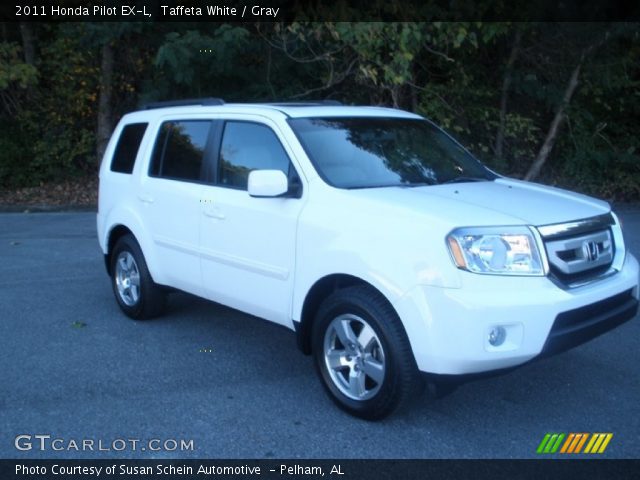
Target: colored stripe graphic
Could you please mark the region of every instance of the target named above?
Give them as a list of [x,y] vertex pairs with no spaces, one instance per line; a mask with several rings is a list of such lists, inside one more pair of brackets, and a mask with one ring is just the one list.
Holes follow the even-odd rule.
[[564,433],[559,434],[555,434],[547,433],[540,444],[537,449],[537,454],[546,453],[556,453],[562,441],[565,437]]
[[589,436],[590,435],[586,433],[582,433],[581,436],[582,436],[574,452],[575,453],[580,453],[581,450],[586,441]]
[[596,453],[600,454],[604,452],[611,439],[613,435],[612,433],[594,433],[586,448],[584,453],[589,453],[593,454]]
[[[536,451],[537,454],[552,454],[556,453],[567,454],[577,454],[581,453],[590,454],[601,454],[605,451],[613,436],[613,433],[571,433],[567,434],[561,433],[546,433]],[[586,442],[586,448],[583,448]]]
[[560,452],[561,453],[567,453],[568,450],[574,440],[576,436],[576,434],[574,433],[570,433],[567,438]]
[[570,433],[567,438],[567,440],[561,449],[560,453],[580,453],[581,449],[589,435],[586,433]]
[[539,454],[543,453],[544,449],[545,446],[551,436],[551,434],[547,433],[539,445],[536,451]]

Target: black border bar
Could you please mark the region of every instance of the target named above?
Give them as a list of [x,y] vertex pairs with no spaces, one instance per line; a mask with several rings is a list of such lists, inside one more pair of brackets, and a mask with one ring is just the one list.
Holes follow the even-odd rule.
[[[0,3],[0,21],[11,22],[56,22],[85,21],[106,22],[110,21],[153,22],[250,22],[333,21],[551,21],[640,21],[640,3],[608,0],[535,0],[331,0],[82,0],[14,0]],[[218,7],[211,11],[206,7]]]
[[[54,479],[61,480],[93,478],[103,480],[126,479],[167,479],[258,478],[272,479],[281,478],[292,478],[349,480],[353,479],[426,480],[456,479],[493,480],[504,478],[526,480],[567,479],[614,479],[619,480],[636,479],[640,468],[640,460],[612,460],[600,458],[584,459],[572,459],[557,457],[532,460],[302,460],[297,459],[277,460],[195,460],[191,459],[123,460],[48,460],[0,460],[0,479],[5,480],[22,479],[27,480]],[[201,466],[209,473],[197,473]],[[55,473],[70,470],[78,473]],[[106,473],[114,468],[113,474]],[[95,474],[100,467],[100,475]]]

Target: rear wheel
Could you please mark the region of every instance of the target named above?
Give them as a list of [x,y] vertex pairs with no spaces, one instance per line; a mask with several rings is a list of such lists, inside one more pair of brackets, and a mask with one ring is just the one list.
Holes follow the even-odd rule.
[[383,296],[369,286],[354,286],[335,292],[322,303],[315,320],[312,335],[314,360],[325,388],[337,405],[353,415],[370,420],[383,418],[411,399],[420,388],[421,382],[409,342],[401,322],[395,311]]
[[135,238],[131,235],[125,235],[116,241],[111,258],[112,285],[117,302],[124,313],[131,318],[140,320],[147,319],[157,316],[164,310],[166,299],[166,292],[153,281],[149,272],[142,252]]

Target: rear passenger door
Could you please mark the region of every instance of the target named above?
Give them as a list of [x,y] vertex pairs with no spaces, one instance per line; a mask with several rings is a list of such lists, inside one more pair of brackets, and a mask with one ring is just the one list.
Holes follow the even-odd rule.
[[152,237],[155,253],[159,261],[155,280],[198,295],[202,295],[199,250],[200,210],[200,201],[204,182],[207,180],[212,128],[212,121],[207,119],[177,119],[164,121],[159,125],[147,176],[143,176],[137,199],[144,212],[143,216],[148,224],[148,232]]
[[[304,196],[298,171],[291,160],[291,154],[276,125],[266,120],[254,120],[247,116],[232,118],[220,119],[212,184],[203,189],[201,225],[201,245],[203,284],[207,297],[241,310],[291,327],[290,309],[295,257],[297,219],[300,212]],[[253,198],[247,192],[247,181],[249,172],[256,169],[279,169],[287,175],[291,185],[298,185],[290,195],[276,198]]]

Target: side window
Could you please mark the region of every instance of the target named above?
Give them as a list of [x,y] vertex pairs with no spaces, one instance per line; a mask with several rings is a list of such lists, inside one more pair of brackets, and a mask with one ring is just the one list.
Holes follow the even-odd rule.
[[139,148],[147,127],[149,123],[133,123],[125,126],[122,130],[117,144],[114,153],[111,164],[111,171],[120,173],[131,174],[133,169]]
[[211,125],[210,121],[193,120],[195,121],[174,121],[162,123],[156,142],[149,173],[152,176],[191,181],[198,181],[202,179],[202,174],[204,158]]
[[269,127],[255,123],[229,121],[225,124],[220,153],[219,172],[218,183],[223,186],[241,189],[247,189],[248,177],[250,171],[257,169],[275,169],[283,171],[285,175],[289,175],[290,169],[290,161],[280,142],[275,134]]

